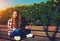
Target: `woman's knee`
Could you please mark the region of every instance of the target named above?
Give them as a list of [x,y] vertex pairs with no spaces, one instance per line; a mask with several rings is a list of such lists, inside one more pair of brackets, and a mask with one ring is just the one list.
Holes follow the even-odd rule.
[[14,36],[21,36],[22,32],[18,29],[14,30],[9,36],[10,38],[14,38]]

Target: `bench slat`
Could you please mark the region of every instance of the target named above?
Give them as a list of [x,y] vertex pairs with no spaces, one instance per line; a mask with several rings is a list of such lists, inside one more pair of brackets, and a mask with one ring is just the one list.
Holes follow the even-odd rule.
[[[37,31],[41,30],[39,31],[44,31],[44,30],[43,26],[28,26],[28,29]],[[56,31],[56,27],[54,26],[49,26],[48,29],[48,31],[53,31],[51,32]],[[57,31],[60,32],[60,29]]]
[[[34,35],[41,36],[46,36],[47,38],[46,32],[38,31],[32,31],[30,32]],[[51,38],[54,32],[48,32],[48,33]],[[56,37],[59,38],[60,38],[60,33],[57,33]]]
[[0,30],[2,28],[7,29],[9,27],[6,25],[0,25]]

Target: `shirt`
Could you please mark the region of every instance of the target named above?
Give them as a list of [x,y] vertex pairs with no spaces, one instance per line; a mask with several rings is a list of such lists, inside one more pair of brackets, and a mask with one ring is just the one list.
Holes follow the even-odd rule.
[[8,35],[10,35],[10,33],[14,31],[16,28],[14,28],[12,19],[9,19],[8,22]]

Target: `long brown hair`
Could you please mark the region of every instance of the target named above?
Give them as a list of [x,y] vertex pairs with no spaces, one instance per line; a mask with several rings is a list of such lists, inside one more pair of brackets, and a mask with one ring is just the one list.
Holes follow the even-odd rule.
[[15,28],[19,28],[21,23],[21,16],[18,11],[19,10],[15,10],[11,12],[17,12],[17,16],[15,20],[12,16],[13,23],[13,25]]

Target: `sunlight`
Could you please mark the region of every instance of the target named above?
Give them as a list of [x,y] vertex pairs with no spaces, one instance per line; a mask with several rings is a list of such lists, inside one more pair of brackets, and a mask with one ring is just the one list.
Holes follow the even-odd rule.
[[0,10],[5,10],[7,5],[6,2],[7,1],[1,0],[0,1]]
[[2,8],[0,5],[0,10],[6,10],[6,8],[2,6]]

